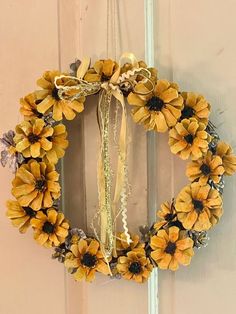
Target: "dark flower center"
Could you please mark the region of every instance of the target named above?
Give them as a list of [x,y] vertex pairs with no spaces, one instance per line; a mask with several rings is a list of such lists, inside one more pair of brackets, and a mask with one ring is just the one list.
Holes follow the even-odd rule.
[[193,136],[191,134],[187,134],[189,135],[184,136],[185,141],[189,144],[192,144],[193,142]]
[[129,271],[134,274],[138,274],[142,271],[142,267],[140,263],[138,262],[135,262],[131,263],[129,267]]
[[38,189],[36,190],[42,191],[45,187],[46,181],[44,179],[40,179],[36,181],[35,185],[35,189]]
[[52,90],[52,96],[55,100],[59,101],[60,99],[59,95],[58,94],[59,91],[55,86]]
[[101,81],[109,81],[110,79],[110,77],[105,75],[106,74],[102,74]]
[[175,215],[170,213],[168,214],[166,214],[165,217],[164,217],[166,221],[170,221],[174,219],[175,217]]
[[173,242],[169,241],[166,247],[165,251],[168,255],[169,254],[173,255],[175,253],[176,249],[176,244]]
[[24,210],[27,216],[32,217],[33,217],[37,214],[36,213],[32,208],[28,207],[23,207]]
[[54,232],[55,226],[48,221],[46,221],[43,226],[42,228],[43,232],[47,233],[48,234],[52,234]]
[[132,87],[131,83],[123,82],[125,83],[120,83],[119,86],[121,91],[125,97],[129,97],[128,96],[132,89]]
[[124,96],[124,97],[128,97],[128,96],[130,92],[129,90],[125,91],[127,90],[121,90]]
[[149,110],[154,111],[161,111],[164,106],[165,105],[163,100],[158,97],[154,96],[150,99],[149,99],[146,105],[147,106]]
[[183,110],[182,111],[181,119],[188,118],[192,117],[195,113],[194,109],[188,106],[185,106]]
[[197,213],[201,213],[201,211],[202,211],[204,207],[202,201],[193,199],[192,202],[194,206],[194,208]]
[[211,147],[213,146],[209,145],[209,148],[213,155],[216,155],[216,151],[217,153],[216,147]]
[[36,106],[37,105],[41,103],[43,99],[38,99],[36,100],[35,101]]
[[[38,109],[32,109],[32,111],[38,118],[42,118],[43,116],[44,115],[36,110]],[[40,103],[42,100],[36,100],[35,103],[36,105]]]
[[210,167],[206,164],[203,163],[200,168],[201,172],[205,175],[209,175],[211,171]]
[[94,267],[97,261],[97,260],[96,256],[89,253],[85,253],[82,258],[81,261],[81,263],[85,266],[90,268]]
[[31,144],[33,144],[39,141],[40,137],[37,135],[33,133],[31,133],[28,135],[28,139]]
[[168,223],[168,227],[176,226],[177,227],[182,230],[184,229],[182,223],[181,222],[177,220],[178,221],[172,221]]

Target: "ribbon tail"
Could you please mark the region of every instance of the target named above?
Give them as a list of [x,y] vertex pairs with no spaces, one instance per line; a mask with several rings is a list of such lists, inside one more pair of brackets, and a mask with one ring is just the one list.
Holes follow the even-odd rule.
[[111,203],[111,167],[110,163],[109,140],[109,119],[111,99],[111,93],[108,91],[102,91],[101,98],[100,96],[98,109],[101,122],[101,145],[97,171],[98,177],[99,204],[100,216],[100,241],[104,249],[106,257],[108,257],[111,255],[113,246],[113,221]]
[[122,111],[122,115],[120,131],[118,159],[117,170],[116,183],[114,196],[113,203],[113,212],[117,213],[118,202],[120,201],[120,212],[122,216],[122,220],[124,232],[126,236],[127,244],[132,242],[128,231],[127,222],[127,197],[128,199],[127,190],[128,183],[127,172],[127,116],[125,104],[123,94],[117,90],[113,91],[113,96],[118,100],[121,105]]

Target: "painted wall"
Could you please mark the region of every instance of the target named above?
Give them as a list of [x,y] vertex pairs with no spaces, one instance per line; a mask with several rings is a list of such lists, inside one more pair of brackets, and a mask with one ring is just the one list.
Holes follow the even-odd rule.
[[[112,31],[107,33],[107,5],[105,0],[94,1],[90,0],[9,0],[0,2],[0,67],[1,71],[0,88],[0,133],[13,127],[20,120],[18,99],[35,88],[35,81],[45,69],[68,69],[68,64],[76,58],[89,55],[94,59],[106,56],[108,50],[110,55],[119,55],[121,51],[134,51],[139,58],[144,58],[144,0],[119,0],[113,10],[118,14],[120,25],[120,36],[112,40]],[[212,118],[223,138],[231,142],[236,150],[236,137],[234,93],[236,89],[236,47],[234,42],[236,23],[234,16],[236,5],[234,0],[221,1],[217,0],[156,0],[156,44],[156,63],[161,77],[175,80],[183,90],[191,90],[203,93],[215,108]],[[75,283],[70,277],[65,274],[62,265],[50,259],[50,252],[38,246],[34,241],[30,232],[23,236],[13,229],[5,216],[5,200],[9,198],[12,176],[8,169],[0,169],[0,201],[2,209],[0,213],[1,240],[0,279],[0,314],[54,313],[63,314],[125,313],[130,314],[147,313],[147,285],[139,286],[129,282],[108,280],[100,275],[92,285]],[[234,226],[236,222],[234,206],[236,199],[236,177],[226,181],[224,206],[225,212],[220,225],[211,232],[211,241],[207,249],[198,251],[190,267],[181,269],[178,273],[159,272],[159,314],[206,314],[235,313],[236,251]],[[66,210],[75,225],[86,226],[91,219],[96,203],[96,179],[94,175],[98,140],[94,135],[96,131],[94,98],[88,104],[82,118],[78,118],[68,125],[72,142],[64,162],[65,173],[65,200]],[[146,206],[146,139],[142,128],[130,123],[133,140],[130,146],[130,174],[133,192],[130,202],[131,230],[145,221],[147,217]],[[187,181],[183,178],[184,164],[169,153],[166,135],[160,135],[157,140],[158,154],[158,203],[176,194]]]

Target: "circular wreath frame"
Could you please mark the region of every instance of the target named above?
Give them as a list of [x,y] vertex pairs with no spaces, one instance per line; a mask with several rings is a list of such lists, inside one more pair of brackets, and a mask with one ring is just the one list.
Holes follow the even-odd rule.
[[[189,265],[195,249],[207,245],[208,239],[207,231],[217,224],[223,212],[222,205],[222,196],[224,185],[223,175],[232,175],[236,170],[236,157],[228,144],[220,140],[215,128],[209,120],[211,106],[203,96],[192,92],[180,92],[177,84],[157,78],[157,69],[149,68],[142,60],[133,64],[128,62],[120,66],[114,60],[98,60],[93,66],[88,67],[81,77],[81,64],[78,60],[70,66],[72,73],[63,75],[58,71],[46,71],[36,83],[43,89],[35,91],[20,99],[20,111],[24,119],[15,129],[4,134],[1,140],[2,145],[1,162],[4,167],[8,162],[16,174],[12,184],[12,193],[16,200],[8,200],[7,205],[7,215],[11,222],[22,233],[32,226],[35,241],[48,248],[54,247],[53,258],[64,264],[76,280],[93,281],[97,272],[108,275],[112,278],[123,278],[141,283],[146,281],[154,267],[175,271],[182,265]],[[153,130],[157,132],[169,132],[169,144],[171,152],[184,160],[190,159],[185,173],[191,182],[182,189],[175,199],[163,203],[157,213],[159,219],[150,226],[143,226],[139,228],[141,235],[129,234],[132,241],[128,241],[125,232],[118,233],[116,237],[116,248],[110,257],[105,258],[97,238],[77,228],[71,228],[68,221],[59,209],[60,188],[59,175],[55,167],[68,145],[66,126],[61,122],[63,118],[71,120],[84,109],[85,96],[80,93],[79,99],[77,94],[78,90],[71,88],[65,92],[57,88],[58,78],[63,86],[85,85],[86,95],[93,94],[101,90],[103,83],[110,84],[118,70],[119,76],[116,85],[132,107],[132,115],[135,123],[143,124],[146,130]],[[78,72],[81,79],[78,83]]]

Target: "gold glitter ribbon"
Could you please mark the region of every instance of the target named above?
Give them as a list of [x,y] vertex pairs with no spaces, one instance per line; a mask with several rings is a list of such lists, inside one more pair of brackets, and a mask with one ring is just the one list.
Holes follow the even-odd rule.
[[112,252],[113,246],[113,223],[112,210],[111,199],[112,179],[110,157],[109,140],[110,136],[109,123],[111,99],[112,96],[110,91],[102,90],[99,99],[98,111],[98,115],[100,120],[100,126],[101,140],[100,153],[98,161],[97,172],[97,178],[99,201],[100,223],[100,241],[102,250],[107,259],[109,258]]

